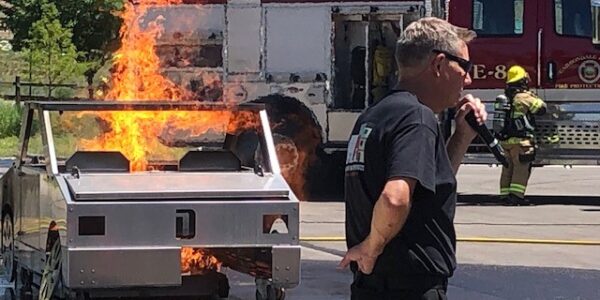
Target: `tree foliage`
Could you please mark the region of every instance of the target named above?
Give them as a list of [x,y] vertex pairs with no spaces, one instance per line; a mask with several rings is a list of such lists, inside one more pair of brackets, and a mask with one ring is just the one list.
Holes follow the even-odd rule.
[[[29,39],[25,41],[26,47],[24,51],[30,59],[32,65],[34,80],[43,82],[50,85],[57,84],[61,84],[70,81],[78,76],[83,75],[85,65],[78,62],[79,53],[72,41],[72,33],[70,29],[63,27],[61,23],[58,19],[58,11],[55,5],[51,3],[45,3],[42,7],[42,11],[41,18],[33,23],[29,35]],[[48,97],[52,95],[53,86],[48,86]]]
[[71,28],[72,40],[76,47],[82,54],[78,59],[87,63],[87,74],[90,79],[108,58],[111,52],[118,47],[119,37],[119,29],[122,22],[117,13],[123,9],[123,0],[10,0],[11,7],[0,7],[0,10],[6,14],[5,26],[13,32],[14,36],[12,43],[16,50],[27,47],[26,41],[30,39],[31,26],[42,17],[44,4],[53,4],[59,9],[57,17],[63,27]]
[[10,0],[11,6],[0,6],[0,11],[5,14],[5,18],[2,20],[6,28],[10,30],[13,34],[13,39],[11,42],[14,50],[18,51],[25,46],[25,42],[29,37],[29,32],[33,23],[41,18],[41,1],[37,0]]
[[61,9],[61,22],[73,28],[73,41],[79,51],[84,54],[82,58],[87,64],[88,68],[86,71],[90,83],[94,75],[106,61],[110,56],[111,53],[119,47],[119,31],[122,20],[116,13],[123,9],[123,0],[54,0]]

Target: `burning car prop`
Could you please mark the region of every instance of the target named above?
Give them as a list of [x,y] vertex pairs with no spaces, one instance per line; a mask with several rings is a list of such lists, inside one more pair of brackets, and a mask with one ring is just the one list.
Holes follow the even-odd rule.
[[[180,101],[95,101],[25,102],[20,140],[20,154],[13,166],[0,178],[2,186],[2,252],[4,267],[10,278],[25,290],[39,285],[40,299],[62,298],[77,299],[128,296],[212,295],[226,298],[229,288],[227,277],[219,271],[225,267],[254,276],[257,284],[256,299],[284,299],[284,290],[299,284],[300,261],[298,200],[281,175],[266,111],[259,105],[230,105]],[[35,147],[43,150],[42,154],[29,151]]]

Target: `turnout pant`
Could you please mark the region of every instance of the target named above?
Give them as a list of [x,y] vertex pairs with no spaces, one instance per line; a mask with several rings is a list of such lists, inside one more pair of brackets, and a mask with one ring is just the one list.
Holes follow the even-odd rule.
[[528,182],[531,172],[531,163],[534,158],[535,149],[534,146],[523,146],[519,144],[507,144],[502,146],[505,151],[505,155],[508,162],[508,167],[503,167],[500,182],[500,192],[501,196],[507,196],[510,194],[522,199],[524,198]]

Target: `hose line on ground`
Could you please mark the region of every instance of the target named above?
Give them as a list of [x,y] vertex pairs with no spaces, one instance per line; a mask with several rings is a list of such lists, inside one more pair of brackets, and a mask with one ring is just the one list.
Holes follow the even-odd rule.
[[[558,245],[577,245],[600,246],[600,241],[588,240],[566,240],[544,239],[534,239],[512,238],[501,238],[479,237],[458,237],[457,242],[486,243],[503,243],[526,244],[535,244]],[[300,237],[300,241],[305,242],[345,242],[345,237],[337,236],[316,236],[314,237]]]

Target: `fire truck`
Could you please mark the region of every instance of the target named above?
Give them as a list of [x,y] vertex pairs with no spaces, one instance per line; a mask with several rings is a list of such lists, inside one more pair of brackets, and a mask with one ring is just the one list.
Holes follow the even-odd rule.
[[[160,20],[163,32],[157,42],[156,51],[161,60],[161,70],[170,80],[191,92],[196,98],[210,101],[255,102],[267,104],[282,172],[298,196],[304,198],[304,181],[309,169],[318,175],[317,183],[323,182],[324,173],[343,174],[343,154],[354,123],[361,111],[385,95],[394,81],[395,70],[393,52],[398,35],[408,23],[424,16],[443,16],[444,3],[438,0],[418,1],[385,1],[265,0],[214,0],[192,1],[188,0],[176,5],[153,7],[146,12],[145,22]],[[338,183],[343,180],[343,176],[335,176]]]
[[[471,76],[474,82],[464,91],[478,96],[488,104],[488,111],[493,111],[492,103],[497,95],[503,93],[508,68],[515,63],[525,68],[531,76],[531,86],[548,105],[549,111],[545,116],[536,118],[538,154],[536,163],[540,165],[556,164],[563,165],[585,164],[590,165],[600,165],[600,81],[600,51],[598,1],[582,0],[508,0],[504,1],[486,0],[450,0],[449,5],[449,21],[456,25],[474,30],[478,36],[470,45],[471,60],[475,63]],[[481,143],[474,142],[466,158],[466,162],[481,163],[492,163],[492,159]],[[451,127],[451,118],[446,118],[447,127]]]

